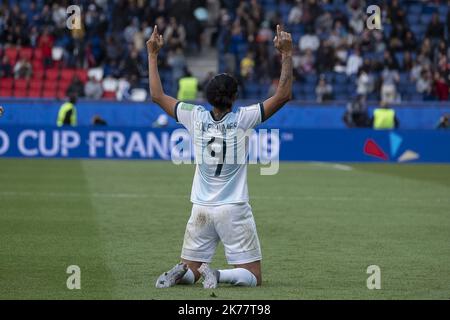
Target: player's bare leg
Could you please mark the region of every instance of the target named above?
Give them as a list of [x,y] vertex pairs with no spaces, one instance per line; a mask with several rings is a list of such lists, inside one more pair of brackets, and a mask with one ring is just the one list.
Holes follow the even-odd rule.
[[184,259],[181,259],[182,262],[185,263],[192,272],[194,276],[194,284],[201,276],[200,272],[198,270],[202,264],[202,262],[192,261]]

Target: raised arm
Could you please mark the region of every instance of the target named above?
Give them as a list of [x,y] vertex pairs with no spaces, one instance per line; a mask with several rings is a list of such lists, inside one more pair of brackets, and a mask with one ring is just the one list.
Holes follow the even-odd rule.
[[178,101],[174,98],[165,94],[163,90],[158,70],[157,60],[159,51],[162,47],[164,45],[163,36],[158,33],[156,24],[150,38],[146,43],[148,53],[149,75],[150,94],[153,102],[157,103],[167,114],[175,118],[175,106]]
[[275,46],[281,54],[282,59],[281,66],[281,72],[278,86],[274,95],[263,102],[264,112],[264,120],[268,119],[275,113],[287,102],[292,98],[292,87],[293,75],[292,71],[293,67],[292,60],[292,49],[293,51],[291,34],[283,31],[279,25],[277,25],[277,33],[274,39],[274,44]]

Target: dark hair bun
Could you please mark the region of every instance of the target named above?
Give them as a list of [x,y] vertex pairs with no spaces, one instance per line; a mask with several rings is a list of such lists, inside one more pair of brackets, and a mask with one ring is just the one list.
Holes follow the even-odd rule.
[[206,96],[209,103],[213,106],[217,108],[224,109],[231,108],[238,90],[238,84],[235,78],[228,74],[220,74],[211,79],[207,86],[206,91]]

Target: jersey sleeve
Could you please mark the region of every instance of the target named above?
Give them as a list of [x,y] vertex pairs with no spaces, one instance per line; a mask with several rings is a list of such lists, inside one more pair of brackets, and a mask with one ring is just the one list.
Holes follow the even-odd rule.
[[205,109],[201,106],[195,105],[179,101],[176,105],[175,108],[175,118],[176,122],[181,124],[189,131],[191,131],[197,114],[203,110]]
[[238,125],[241,129],[247,130],[255,127],[264,121],[264,110],[263,105],[262,103],[258,103],[250,106],[244,107],[239,108]]

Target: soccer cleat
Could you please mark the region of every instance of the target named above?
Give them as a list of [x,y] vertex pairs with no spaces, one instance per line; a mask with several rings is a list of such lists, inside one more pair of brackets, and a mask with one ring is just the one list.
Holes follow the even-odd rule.
[[156,283],[156,288],[166,288],[174,286],[184,275],[187,271],[188,270],[188,266],[187,265],[183,263],[179,263],[170,270],[166,272],[159,276]]
[[212,289],[217,288],[218,283],[219,273],[217,270],[211,269],[207,263],[203,263],[198,269],[203,278],[203,287],[206,289]]

